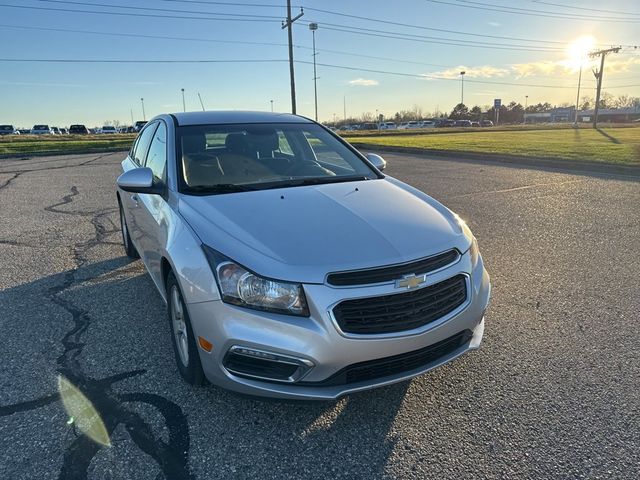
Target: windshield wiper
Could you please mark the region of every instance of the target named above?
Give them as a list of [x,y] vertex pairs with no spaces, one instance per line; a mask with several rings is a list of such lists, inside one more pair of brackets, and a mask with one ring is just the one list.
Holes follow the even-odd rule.
[[215,194],[228,193],[241,192],[254,191],[259,189],[253,186],[238,184],[217,184],[213,185],[203,185],[188,187],[188,192],[198,194]]
[[334,183],[340,183],[345,182],[369,180],[370,178],[364,175],[353,175],[351,176],[334,176],[316,177],[293,179],[280,183],[279,187],[280,186],[295,186],[314,185]]

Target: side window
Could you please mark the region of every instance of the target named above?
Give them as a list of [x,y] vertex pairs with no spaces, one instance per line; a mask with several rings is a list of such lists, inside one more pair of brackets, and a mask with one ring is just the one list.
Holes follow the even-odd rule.
[[156,123],[148,125],[144,128],[139,137],[136,143],[134,155],[134,162],[141,166],[144,165],[147,151],[157,125]]
[[328,146],[324,141],[313,134],[305,131],[305,136],[318,161],[322,162],[353,171],[354,169],[349,162],[346,161],[335,148]]
[[160,122],[151,143],[145,166],[149,168],[153,171],[154,177],[163,180],[165,172],[167,156],[167,130],[164,123]]
[[283,131],[278,131],[279,143],[279,151],[284,154],[293,155],[293,150],[290,145]]

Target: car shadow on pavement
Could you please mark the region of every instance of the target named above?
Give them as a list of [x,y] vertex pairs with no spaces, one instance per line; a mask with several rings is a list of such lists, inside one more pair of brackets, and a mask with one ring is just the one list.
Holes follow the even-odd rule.
[[[2,358],[25,358],[24,362],[4,369],[0,376],[4,392],[0,407],[0,429],[5,433],[0,445],[11,460],[6,467],[9,474],[21,471],[28,460],[37,468],[33,453],[49,443],[41,462],[61,465],[58,478],[87,478],[91,472],[107,470],[126,478],[138,475],[111,451],[124,442],[129,450],[145,453],[146,468],[158,471],[158,478],[185,479],[209,475],[205,459],[214,456],[219,473],[237,477],[260,476],[266,472],[282,472],[291,477],[331,475],[338,457],[345,472],[361,472],[365,477],[380,476],[397,443],[391,431],[410,382],[349,396],[334,402],[276,403],[241,397],[217,387],[194,388],[181,381],[175,367],[165,306],[141,263],[120,257],[79,267],[1,291],[0,302],[7,312],[0,324],[13,340],[0,345]],[[102,422],[112,448],[93,442],[82,429],[82,419],[65,410],[56,386],[61,376],[91,403],[90,414]],[[19,426],[36,421],[41,436],[26,440],[26,447]],[[50,407],[55,414],[48,416],[37,411]]]

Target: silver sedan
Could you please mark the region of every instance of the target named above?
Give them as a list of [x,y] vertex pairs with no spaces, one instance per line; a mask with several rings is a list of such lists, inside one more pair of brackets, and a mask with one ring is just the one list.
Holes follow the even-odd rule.
[[130,258],[141,258],[167,306],[177,368],[186,381],[197,386],[205,381],[246,394],[295,399],[327,399],[412,378],[480,346],[483,333],[485,312],[490,298],[490,284],[476,240],[464,222],[455,214],[423,192],[382,173],[386,165],[381,157],[371,154],[365,156],[320,124],[295,115],[237,111],[181,113],[157,116],[144,126],[125,161],[116,184],[124,247]]

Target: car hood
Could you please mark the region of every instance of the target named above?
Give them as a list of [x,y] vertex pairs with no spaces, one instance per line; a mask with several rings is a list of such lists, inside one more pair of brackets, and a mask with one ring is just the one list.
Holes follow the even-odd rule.
[[463,252],[470,246],[452,213],[430,197],[394,179],[387,177],[382,179],[205,196],[180,195],[178,206],[179,212],[203,242],[231,259],[261,275],[272,278],[307,283],[322,283],[329,272],[368,268],[405,262],[432,255],[454,247]]

